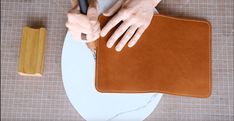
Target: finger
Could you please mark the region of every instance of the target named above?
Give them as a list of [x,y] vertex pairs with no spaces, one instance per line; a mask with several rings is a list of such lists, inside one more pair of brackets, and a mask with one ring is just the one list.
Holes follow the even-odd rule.
[[93,37],[94,37],[94,40],[97,40],[100,36],[99,32],[96,32]]
[[86,43],[96,41],[99,37],[99,33],[93,33],[91,34],[90,34],[86,36],[87,38],[88,39],[84,42],[88,42]]
[[100,22],[98,20],[94,26],[93,25],[93,30],[94,32],[99,31],[100,34]]
[[92,23],[96,23],[96,22],[98,19],[98,11],[99,7],[98,9],[98,4],[96,0],[91,0],[90,3],[87,14],[88,17]]
[[78,33],[71,30],[67,30],[72,34],[72,38],[75,40],[81,40],[81,35],[80,37],[81,33]]
[[147,27],[142,27],[138,28],[138,29],[135,34],[129,42],[128,45],[128,47],[133,47],[139,39],[144,32],[146,28]]
[[88,40],[83,40],[80,35],[81,35],[81,33],[77,33],[73,31],[69,30],[71,32],[72,36],[73,39],[76,40],[80,40],[86,43],[92,42],[98,39],[98,35],[97,34],[93,35],[86,35],[87,39]]
[[99,37],[100,36],[98,32],[90,35],[87,35],[87,42],[91,42],[96,41]]
[[134,34],[137,29],[137,26],[131,26],[127,31],[116,47],[116,49],[115,47],[116,51],[121,51],[126,44],[129,40],[130,38],[131,40],[131,38]]
[[121,21],[124,19],[122,17],[119,13],[117,14],[112,18],[111,19],[104,27],[101,31],[101,36],[103,37],[115,26]]
[[92,32],[92,28],[83,27],[78,24],[74,23],[71,23],[67,22],[66,25],[66,27],[73,31],[82,33],[87,34],[93,33]]
[[92,28],[89,28],[85,27],[85,28],[79,25],[80,24],[77,24],[73,23],[75,24],[67,22],[66,25],[67,28],[72,31],[86,34],[91,34],[92,32]]
[[[91,42],[97,40],[100,36],[100,27],[97,27],[96,31],[94,31],[90,34],[87,35],[87,42]],[[95,24],[98,25],[100,24]]]
[[118,0],[111,8],[104,12],[103,13],[104,16],[111,16],[115,13],[117,12],[117,11],[121,6],[123,2],[123,0]]
[[86,43],[88,48],[93,52],[96,54],[97,42],[95,40],[94,42],[90,42]]
[[129,27],[131,25],[131,21],[124,21],[116,30],[113,34],[109,39],[107,43],[107,47],[110,48],[111,48],[118,39]]
[[67,13],[69,14],[67,14],[68,18],[68,22],[71,23],[75,23],[80,25],[84,27],[91,28],[91,24],[88,17],[84,15],[80,14]]
[[72,34],[72,38],[75,40],[80,40],[86,43],[92,42],[98,39],[99,38],[99,34],[95,33],[96,34],[92,34],[86,35],[87,39],[88,40],[85,40],[81,39],[81,33],[77,32],[74,31],[69,29],[68,31]]
[[[96,38],[94,40],[98,39],[100,36],[100,24],[97,20],[97,23],[93,26],[93,30],[91,34],[95,36],[92,38]],[[88,39],[87,38],[87,40],[88,40]]]

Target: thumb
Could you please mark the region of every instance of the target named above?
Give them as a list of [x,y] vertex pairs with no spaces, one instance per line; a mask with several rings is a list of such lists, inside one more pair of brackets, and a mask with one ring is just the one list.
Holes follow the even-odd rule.
[[118,0],[113,6],[106,11],[104,12],[103,13],[104,16],[111,16],[116,13],[121,6],[122,6],[123,0]]
[[99,8],[97,0],[91,0],[89,4],[89,7],[87,13],[88,18],[89,18],[92,23],[96,23],[97,19],[98,21]]

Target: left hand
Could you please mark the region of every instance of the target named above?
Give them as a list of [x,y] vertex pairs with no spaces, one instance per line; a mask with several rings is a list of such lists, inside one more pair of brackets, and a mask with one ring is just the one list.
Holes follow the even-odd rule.
[[105,17],[106,16],[111,16],[118,10],[119,10],[117,14],[112,17],[111,19],[104,27],[101,31],[101,35],[102,37],[106,35],[110,30],[120,22],[122,21],[124,22],[120,25],[109,39],[107,43],[107,48],[111,48],[121,35],[125,34],[124,35],[115,48],[116,51],[121,51],[124,46],[128,43],[128,47],[133,47],[146,29],[149,25],[152,19],[154,12],[155,6],[162,0],[118,0],[110,9],[103,13]]
[[[80,9],[79,5],[78,0],[71,0],[72,5],[72,9],[70,9],[67,15],[68,19],[68,20],[65,25],[71,33],[73,38],[76,39],[84,40],[84,42],[88,43],[88,46],[91,46],[91,42],[92,42],[98,39],[100,34],[100,24],[98,20],[98,16],[99,16],[98,12],[99,10],[98,1],[96,0],[91,0],[89,1],[89,5],[87,13],[87,15],[84,15],[80,13]],[[82,32],[85,36],[84,38],[82,38]]]

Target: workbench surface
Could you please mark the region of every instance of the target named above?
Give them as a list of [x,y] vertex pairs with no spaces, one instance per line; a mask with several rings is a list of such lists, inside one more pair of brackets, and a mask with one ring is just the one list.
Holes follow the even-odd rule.
[[[1,0],[1,121],[36,121],[40,120],[47,121],[51,120],[70,121],[82,121],[84,120],[71,105],[66,95],[63,85],[61,73],[61,54],[63,45],[63,41],[67,30],[64,25],[66,21],[66,14],[70,6],[70,0]],[[233,66],[234,44],[233,40],[234,28],[233,22],[234,8],[233,0],[163,0],[158,7],[159,12],[168,15],[196,18],[204,18],[210,21],[213,27],[212,32],[212,84],[212,94],[209,98],[205,99],[164,95],[160,103],[153,113],[145,121],[230,121],[234,121],[233,108],[233,97],[234,81],[233,74],[234,70]],[[46,42],[45,67],[44,76],[40,78],[36,77],[25,77],[17,75],[17,69],[20,43],[22,30],[25,25],[36,26],[45,26],[48,31],[48,36]]]

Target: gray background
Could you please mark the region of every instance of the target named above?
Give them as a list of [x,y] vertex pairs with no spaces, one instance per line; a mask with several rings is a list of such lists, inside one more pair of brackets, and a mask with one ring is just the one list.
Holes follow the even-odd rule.
[[[65,93],[61,75],[61,55],[64,37],[66,32],[64,24],[66,21],[66,13],[69,9],[70,5],[70,0],[1,0],[1,119],[4,121],[42,121],[40,120],[49,121],[53,120],[70,121],[83,121],[82,117],[75,110],[70,103]],[[212,75],[213,81],[212,90],[212,94],[209,98],[205,99],[164,95],[159,105],[151,115],[145,120],[148,121],[204,121],[234,121],[233,108],[233,62],[233,39],[234,28],[233,23],[234,5],[233,0],[163,0],[158,7],[159,12],[167,15],[193,17],[194,18],[204,18],[210,21],[213,27],[212,31]],[[17,71],[19,49],[22,29],[24,25],[37,26],[45,26],[48,30],[48,35],[46,43],[45,66],[44,76],[42,78],[18,76]]]

